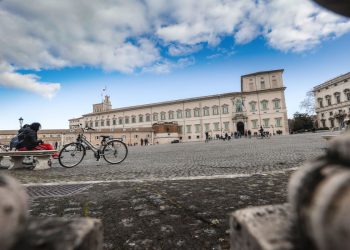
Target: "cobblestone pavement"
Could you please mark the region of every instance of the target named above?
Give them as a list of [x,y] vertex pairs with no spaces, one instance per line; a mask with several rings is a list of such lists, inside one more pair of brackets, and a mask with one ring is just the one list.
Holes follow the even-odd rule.
[[327,142],[321,138],[322,133],[297,135],[277,136],[267,139],[237,139],[229,141],[212,141],[208,143],[190,143],[163,145],[129,147],[129,154],[126,160],[117,166],[106,163],[102,158],[98,163],[92,156],[92,152],[88,151],[87,156],[80,165],[70,169],[62,168],[55,159],[52,169],[38,171],[20,170],[13,171],[1,170],[0,172],[5,172],[15,177],[24,183],[64,182],[79,181],[98,181],[115,180],[169,178],[239,174],[249,174],[280,170],[296,167],[305,160],[316,157],[323,153]]
[[237,139],[229,142],[215,141],[208,143],[193,143],[149,146],[145,147],[129,147],[129,157],[121,165],[110,165],[102,160],[97,163],[91,155],[78,166],[71,169],[61,168],[56,161],[52,169],[40,171],[22,170],[10,171],[2,169],[0,173],[7,173],[17,178],[23,183],[32,183],[27,186],[31,201],[30,215],[39,217],[56,216],[72,217],[79,216],[89,216],[101,219],[104,226],[104,249],[229,249],[228,214],[234,210],[250,206],[257,206],[271,204],[286,203],[287,185],[290,174],[304,161],[321,155],[328,144],[319,134],[305,134],[303,135],[277,136],[270,139]]
[[248,177],[242,177],[222,179],[180,181],[168,181],[119,182],[94,184],[82,192],[63,197],[45,197],[32,199],[31,215],[40,217],[57,216],[72,217],[89,216],[101,219],[104,227],[104,249],[196,249],[229,249],[229,227],[228,223],[229,213],[237,209],[246,207],[282,203],[286,202],[287,186],[287,181],[292,170],[282,173],[254,174]]

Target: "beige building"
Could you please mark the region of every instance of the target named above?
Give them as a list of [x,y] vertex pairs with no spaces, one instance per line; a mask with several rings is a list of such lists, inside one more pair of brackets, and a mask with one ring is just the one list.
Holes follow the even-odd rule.
[[317,117],[317,122],[319,127],[324,128],[326,127],[336,129],[340,129],[344,127],[344,120],[349,119],[350,107],[350,72],[327,81],[319,85],[315,86],[313,90],[315,97],[316,104],[315,105],[315,109]]
[[[94,104],[92,112],[69,120],[69,127],[73,130],[78,128],[80,124],[94,128],[97,134],[103,130],[112,133],[116,133],[126,141],[138,143],[145,136],[149,136],[151,143],[167,143],[174,139],[179,139],[185,142],[204,140],[206,130],[213,137],[227,133],[230,134],[239,131],[242,135],[250,130],[252,134],[257,133],[261,125],[267,131],[274,134],[279,130],[284,134],[289,133],[287,117],[287,111],[284,92],[286,88],[283,82],[283,70],[277,70],[258,72],[241,76],[241,92],[234,92],[156,103],[112,109],[110,97],[106,96],[102,103]],[[176,131],[167,131],[159,132],[154,131],[154,126],[161,123],[173,124],[177,127]],[[142,136],[136,133],[128,135],[134,139],[127,138],[127,130],[138,130],[147,129],[151,132],[153,128],[154,133]]]

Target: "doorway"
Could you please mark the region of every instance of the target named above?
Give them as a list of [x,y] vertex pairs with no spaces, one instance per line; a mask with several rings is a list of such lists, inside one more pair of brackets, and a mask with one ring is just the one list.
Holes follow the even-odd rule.
[[244,135],[245,130],[244,129],[244,123],[242,122],[238,122],[237,125],[237,131],[239,131],[241,135]]

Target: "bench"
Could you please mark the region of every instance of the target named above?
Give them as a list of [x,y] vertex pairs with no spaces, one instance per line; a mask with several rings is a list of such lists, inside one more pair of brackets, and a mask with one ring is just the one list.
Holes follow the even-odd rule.
[[10,166],[8,169],[28,168],[28,165],[23,163],[24,159],[27,157],[32,157],[33,161],[32,166],[34,170],[41,170],[50,168],[51,164],[51,154],[59,152],[56,150],[38,150],[34,151],[16,151],[0,152],[0,167],[2,160],[6,157],[10,157]]

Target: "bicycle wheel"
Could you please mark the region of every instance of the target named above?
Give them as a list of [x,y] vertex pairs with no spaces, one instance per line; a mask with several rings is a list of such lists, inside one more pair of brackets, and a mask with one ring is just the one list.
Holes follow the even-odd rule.
[[116,140],[110,140],[112,141],[108,141],[106,145],[104,147],[102,153],[103,153],[103,157],[108,163],[115,164],[122,163],[120,162],[124,161],[128,154],[128,149],[126,145],[122,141]]
[[71,168],[77,165],[81,162],[85,155],[86,150],[84,146],[80,143],[71,143],[66,145],[61,149],[58,159],[60,164],[60,165],[67,168]]

